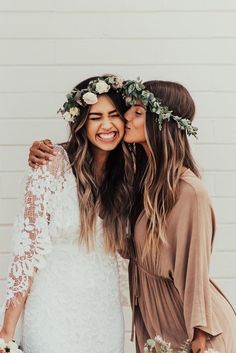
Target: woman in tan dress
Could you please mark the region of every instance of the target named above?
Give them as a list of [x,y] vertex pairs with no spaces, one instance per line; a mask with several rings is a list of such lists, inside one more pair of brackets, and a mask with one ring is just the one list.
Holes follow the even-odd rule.
[[[233,308],[218,287],[209,278],[210,259],[215,230],[215,218],[210,199],[199,177],[199,173],[190,150],[187,135],[196,135],[197,131],[191,124],[195,111],[194,103],[188,91],[181,85],[169,82],[153,81],[147,83],[137,91],[137,87],[132,93],[129,89],[129,100],[134,103],[125,116],[127,120],[125,142],[136,143],[136,163],[135,200],[131,218],[132,233],[130,271],[130,284],[137,353],[142,353],[146,339],[160,334],[167,342],[171,342],[174,352],[178,352],[182,344],[189,338],[194,353],[211,348],[223,353],[236,353],[236,317]],[[157,111],[154,101],[157,96],[162,102]],[[154,100],[152,94],[148,99],[150,92],[154,94]],[[168,106],[168,110],[162,106]]]
[[[131,258],[129,270],[131,296],[137,353],[143,353],[144,345],[147,339],[159,335],[172,344],[173,352],[177,352],[185,341],[190,339],[193,353],[211,348],[223,353],[236,353],[236,317],[233,308],[220,290],[209,278],[209,267],[215,228],[215,219],[210,199],[199,177],[199,172],[190,151],[187,135],[196,135],[196,130],[191,124],[195,111],[194,102],[186,89],[179,84],[160,81],[147,82],[144,87],[141,83],[128,81],[125,94],[131,107],[125,114],[127,121],[125,141],[131,144],[136,143],[134,154],[136,169],[134,190],[135,198],[131,216],[131,235],[130,248]],[[42,143],[40,151],[36,141],[31,149],[30,160],[31,165],[42,163],[42,159],[53,154],[53,147]],[[160,97],[162,105],[154,98]],[[165,104],[170,110],[162,108]]]

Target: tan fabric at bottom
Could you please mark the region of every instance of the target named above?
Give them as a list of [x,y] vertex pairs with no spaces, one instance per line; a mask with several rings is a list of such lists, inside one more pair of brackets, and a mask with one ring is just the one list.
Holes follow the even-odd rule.
[[178,201],[168,216],[167,239],[168,245],[162,245],[155,262],[150,255],[142,261],[142,252],[146,230],[146,217],[143,211],[138,219],[135,226],[133,242],[136,256],[130,262],[129,270],[132,307],[133,305],[137,353],[143,353],[144,344],[148,338],[160,335],[167,341],[172,343],[175,353],[188,338],[192,341],[195,327],[200,328],[208,334],[207,348],[213,348],[221,353],[236,353],[236,316],[232,307],[215,283],[209,279],[209,266],[215,227],[214,215],[208,195],[201,181],[188,169],[182,176],[180,183],[180,192]]

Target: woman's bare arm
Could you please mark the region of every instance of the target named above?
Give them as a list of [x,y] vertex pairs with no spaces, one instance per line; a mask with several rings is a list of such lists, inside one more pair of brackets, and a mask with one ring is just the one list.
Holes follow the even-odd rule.
[[8,308],[6,309],[3,323],[2,327],[0,331],[0,338],[4,339],[6,343],[7,342],[11,341],[14,337],[16,326],[24,306],[29,290],[29,288],[26,294],[25,292],[24,296],[22,295],[18,295],[18,299],[17,297],[18,302],[16,305],[10,304]]

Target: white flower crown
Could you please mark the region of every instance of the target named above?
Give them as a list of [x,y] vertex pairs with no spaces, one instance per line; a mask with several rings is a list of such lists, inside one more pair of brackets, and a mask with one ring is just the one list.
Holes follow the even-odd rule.
[[139,99],[147,109],[156,114],[155,118],[155,122],[159,124],[159,129],[162,130],[163,121],[170,121],[170,119],[176,122],[178,128],[186,131],[187,135],[192,135],[197,138],[198,128],[193,126],[189,119],[180,117],[173,114],[173,113],[167,106],[163,106],[159,98],[155,97],[153,93],[147,90],[142,82],[139,78],[136,81],[130,80],[125,81],[121,78],[117,76],[109,76],[105,78],[101,77],[90,81],[86,89],[79,90],[75,88],[66,96],[67,100],[63,105],[63,107],[58,110],[66,121],[71,122],[75,122],[80,115],[80,107],[84,107],[88,105],[92,105],[96,103],[98,99],[97,96],[100,94],[104,94],[111,90],[121,93],[127,106],[132,106]]
[[63,105],[63,107],[58,110],[66,121],[75,122],[76,118],[80,116],[80,107],[84,107],[88,105],[94,105],[98,100],[97,95],[106,93],[111,90],[119,92],[123,86],[124,80],[117,76],[109,76],[105,78],[99,78],[90,81],[86,89],[79,90],[75,88],[67,95],[67,101]]

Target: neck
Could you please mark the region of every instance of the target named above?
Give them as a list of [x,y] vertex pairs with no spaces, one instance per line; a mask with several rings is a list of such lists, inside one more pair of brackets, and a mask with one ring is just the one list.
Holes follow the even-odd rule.
[[106,163],[109,155],[109,152],[100,150],[94,150],[94,168],[95,178],[99,185],[101,182],[103,178],[105,170]]

